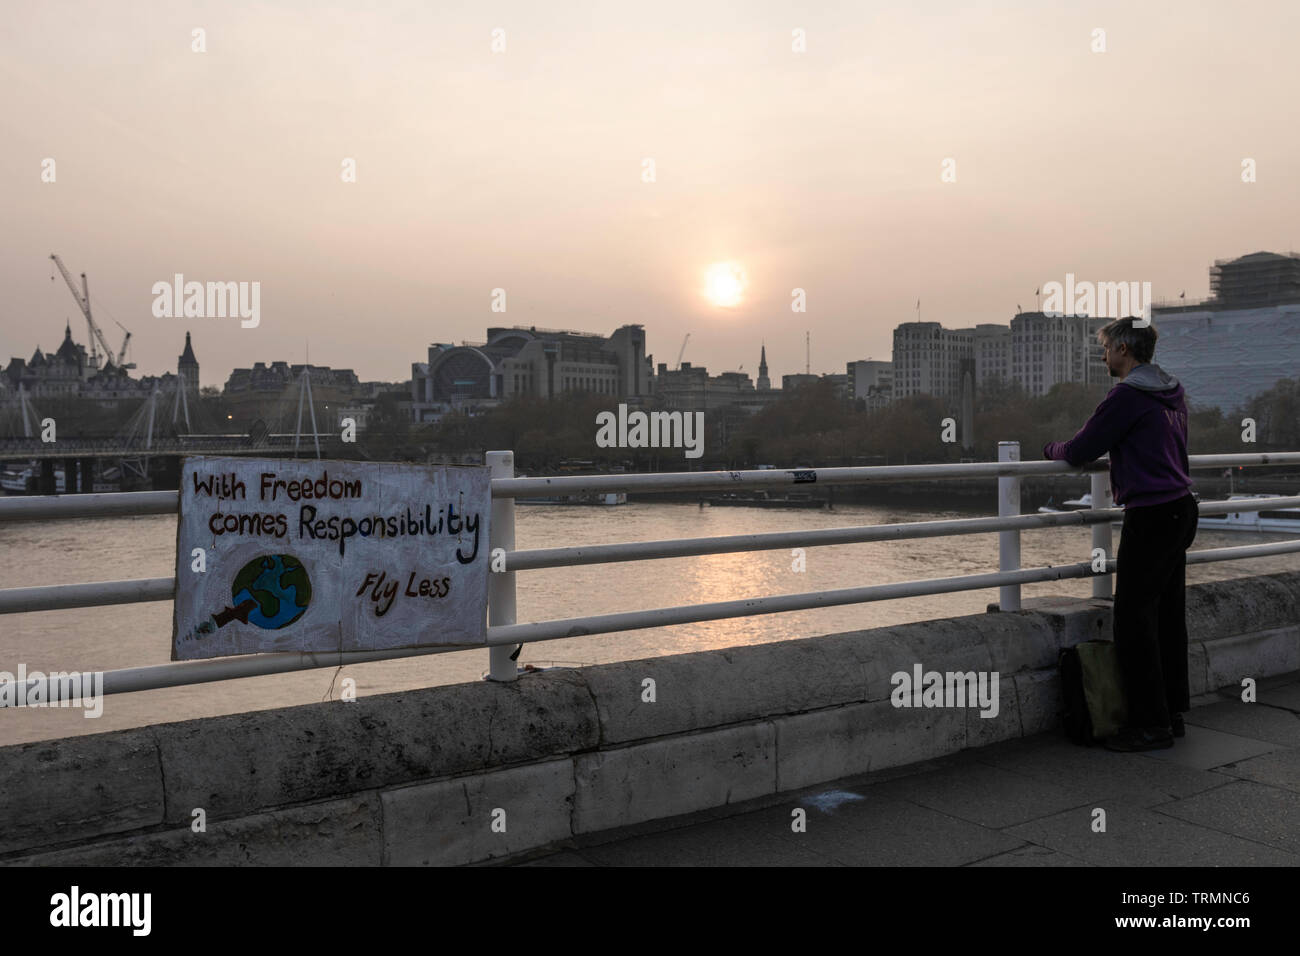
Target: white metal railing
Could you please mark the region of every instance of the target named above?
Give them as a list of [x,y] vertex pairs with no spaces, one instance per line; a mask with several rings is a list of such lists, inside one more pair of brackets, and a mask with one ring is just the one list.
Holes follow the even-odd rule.
[[[512,451],[487,452],[492,498],[490,550],[503,549],[507,571],[489,574],[487,643],[490,679],[507,682],[517,677],[516,648],[521,644],[585,635],[997,587],[1001,611],[1019,610],[1022,584],[1092,576],[1094,596],[1109,597],[1114,566],[1111,523],[1124,512],[1110,505],[1105,458],[1076,469],[1061,461],[1020,462],[1018,442],[1002,442],[998,462],[812,469],[515,478]],[[520,624],[516,622],[515,573],[523,570],[761,550],[986,533],[999,533],[999,571],[991,573],[752,598]],[[653,492],[847,484],[904,479],[946,479],[998,476],[998,517],[992,517],[524,550],[515,547],[514,499],[610,491]],[[105,673],[103,693],[118,693],[347,664],[482,648],[479,644],[364,651],[274,653],[123,669]],[[0,589],[0,614],[174,599],[176,585],[173,577]],[[180,493],[160,491],[118,494],[88,494],[0,499],[0,521],[175,514]],[[1107,570],[1094,573],[1091,562],[1020,569],[1019,536],[1023,529],[1091,524],[1093,547],[1104,550]],[[1020,478],[1024,475],[1090,473],[1094,509],[1052,514],[1020,514]],[[1300,539],[1188,552],[1188,565],[1299,552]],[[1300,462],[1300,452],[1192,456],[1188,461],[1193,469]],[[1300,496],[1198,503],[1201,515],[1300,506]]]

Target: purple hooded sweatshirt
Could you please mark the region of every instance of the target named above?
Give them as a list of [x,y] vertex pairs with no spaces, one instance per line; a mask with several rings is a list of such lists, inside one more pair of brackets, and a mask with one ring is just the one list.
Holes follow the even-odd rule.
[[1110,486],[1115,503],[1127,507],[1143,507],[1173,501],[1187,494],[1191,487],[1187,450],[1187,413],[1184,390],[1176,378],[1152,363],[1141,363],[1111,389],[1082,428],[1067,442],[1049,442],[1042,448],[1045,459],[1064,460],[1077,467],[1097,459],[1109,451]]

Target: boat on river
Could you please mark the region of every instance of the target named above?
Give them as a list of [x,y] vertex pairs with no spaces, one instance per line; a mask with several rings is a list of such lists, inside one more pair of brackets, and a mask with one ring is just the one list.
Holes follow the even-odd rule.
[[[1047,504],[1039,507],[1037,512],[1047,514],[1054,514],[1093,509],[1093,501],[1091,493],[1087,492],[1077,498],[1064,501],[1057,506],[1050,497]],[[1112,524],[1122,524],[1122,516],[1112,519]],[[1199,493],[1193,492],[1194,498],[1199,502]]]
[[604,493],[587,493],[568,495],[551,496],[539,498],[515,498],[516,505],[581,505],[612,506],[626,504],[628,499],[625,492],[606,492]]
[[[32,493],[33,476],[39,476],[38,470],[32,467],[9,466],[0,471],[0,490],[7,495],[24,495]],[[65,492],[65,476],[62,468],[55,468],[55,487],[56,493],[61,494]]]
[[764,490],[742,493],[728,493],[703,497],[700,503],[715,506],[758,507],[767,508],[804,508],[825,509],[828,503],[825,498],[814,496],[807,492],[792,491],[777,495]]
[[1050,497],[1046,505],[1041,506],[1036,510],[1040,513],[1059,513],[1089,509],[1093,508],[1091,492],[1087,492],[1078,498],[1065,501],[1056,506]]
[[[1300,506],[1253,511],[1231,512],[1220,514],[1200,514],[1198,522],[1198,529],[1238,531],[1295,533],[1300,536]],[[1262,494],[1232,494],[1227,500],[1279,498],[1290,497],[1282,494]]]
[[[542,497],[515,498],[515,505],[573,505],[596,506],[614,506],[627,504],[627,496],[625,492],[590,492],[562,495],[553,495]],[[515,477],[524,478],[529,476],[521,474]]]

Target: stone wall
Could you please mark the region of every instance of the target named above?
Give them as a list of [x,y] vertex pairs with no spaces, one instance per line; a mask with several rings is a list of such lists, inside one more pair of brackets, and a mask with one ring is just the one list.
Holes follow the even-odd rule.
[[[1049,597],[1028,601],[1022,612],[975,615],[781,642],[532,674],[510,684],[472,683],[205,719],[0,748],[0,864],[338,864],[449,865],[496,859],[582,834],[703,810],[1052,729],[1059,725],[1058,650],[1084,639],[1110,636],[1110,602]],[[1196,585],[1187,592],[1192,695],[1300,668],[1300,571]],[[919,665],[928,671],[997,671],[1000,706],[996,717],[981,717],[975,708],[895,708],[890,675]],[[192,826],[201,808],[207,830]]]

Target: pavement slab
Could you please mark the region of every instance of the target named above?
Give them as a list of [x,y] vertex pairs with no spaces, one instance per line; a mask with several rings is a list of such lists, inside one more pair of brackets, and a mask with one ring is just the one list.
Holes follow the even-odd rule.
[[1276,750],[1281,746],[1270,741],[1193,725],[1188,723],[1185,738],[1177,740],[1174,748],[1149,752],[1143,756],[1166,763],[1179,765],[1196,770],[1211,770]]
[[1216,703],[1209,706],[1195,709],[1186,715],[1187,736],[1184,740],[1192,739],[1196,727],[1207,728],[1227,733],[1286,746],[1295,746],[1300,735],[1300,715],[1283,708],[1270,706],[1262,703],[1249,703],[1233,700]]
[[788,831],[790,816],[781,810],[776,818],[770,809],[694,826],[676,829],[583,849],[580,855],[598,865],[615,866],[838,866],[837,861],[792,842],[783,842],[779,830],[783,825]]
[[1194,824],[1253,840],[1290,851],[1300,860],[1300,793],[1248,780],[1239,780],[1222,787],[1156,808],[1160,812]]
[[[963,865],[1021,845],[1023,841],[911,803],[861,793],[864,799],[845,801],[823,810],[819,808],[818,793],[811,792],[786,804],[723,820],[581,850],[583,857],[605,865],[824,865],[891,866]],[[807,830],[795,833],[793,811],[804,809]]]
[[1178,819],[1165,812],[1119,803],[1106,805],[1106,833],[1093,832],[1093,813],[1087,809],[1069,811],[1012,828],[1006,832],[1029,842],[1051,848],[1098,866],[1174,866],[1197,867],[1232,866],[1300,866],[1300,856],[1295,853]]
[[1272,752],[1217,768],[1216,773],[1254,781],[1300,793],[1300,749],[1287,749]]
[[1259,703],[1279,709],[1284,709],[1294,713],[1300,714],[1300,684],[1294,684],[1271,689],[1261,689],[1259,693]]
[[561,851],[538,859],[518,864],[524,867],[590,867],[595,865],[579,853],[572,851]]
[[1031,776],[989,764],[973,763],[870,787],[868,793],[908,801],[988,828],[999,829],[1039,818],[1086,803],[1088,798],[1075,789],[1061,786],[1042,777]]
[[1029,844],[1019,848],[969,864],[970,867],[1090,867],[1090,864],[1055,850],[1040,846]]
[[[1168,750],[1127,754],[1073,745],[1060,730],[974,748],[934,760],[836,780],[754,802],[640,825],[633,833],[590,834],[557,846],[551,855],[521,857],[522,866],[620,865],[813,866],[1300,866],[1300,712],[1300,680],[1291,675],[1261,683],[1260,703],[1246,704],[1234,698],[1204,697],[1187,716],[1187,735]],[[1093,832],[1094,809],[1106,811],[1106,832]],[[804,832],[791,828],[798,808],[804,810]]]
[[1288,678],[1281,680],[1273,678],[1261,682],[1258,691],[1258,702],[1271,707],[1286,709],[1300,714],[1300,682]]
[[[1078,747],[1060,735],[1038,747],[1021,752],[993,753],[980,755],[980,761],[1074,792],[1078,797],[1072,805],[1110,801],[1126,802],[1138,806],[1151,806],[1225,784],[1223,777],[1203,769],[1187,767],[1176,763],[1151,761],[1149,754],[1125,754],[1108,751],[1101,747]],[[1173,750],[1177,750],[1184,744],[1180,739]],[[1252,749],[1248,755],[1259,753],[1259,749]]]

